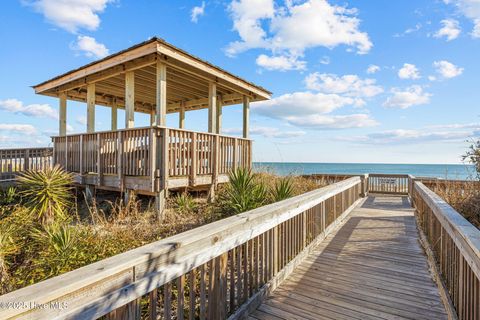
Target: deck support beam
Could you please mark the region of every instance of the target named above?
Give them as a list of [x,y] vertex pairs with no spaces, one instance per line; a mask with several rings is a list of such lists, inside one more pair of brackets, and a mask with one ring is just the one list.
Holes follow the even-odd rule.
[[222,100],[220,96],[219,96],[217,100],[217,111],[216,128],[216,133],[219,134],[221,133],[222,121]]
[[166,126],[167,102],[167,68],[165,63],[160,60],[157,60],[156,67],[156,126]]
[[118,111],[117,113],[118,108],[116,98],[114,98],[112,102],[111,111],[111,130],[113,131],[117,130],[118,116]]
[[65,92],[62,92],[59,96],[59,135],[61,136],[65,136],[67,131],[66,121],[67,113],[67,109],[66,111],[67,105],[67,96]]
[[210,82],[209,84],[208,99],[208,132],[211,133],[216,133],[217,127],[217,96],[216,83],[214,82]]
[[244,96],[243,99],[243,138],[248,139],[249,137],[249,127],[250,107],[250,99],[248,96]]
[[185,103],[186,102],[182,101],[179,113],[179,127],[180,129],[184,129],[185,127]]
[[135,97],[134,93],[135,81],[135,76],[134,71],[129,71],[125,73],[125,128],[134,128],[134,115]]
[[89,84],[87,87],[87,133],[93,133],[95,130],[95,84]]

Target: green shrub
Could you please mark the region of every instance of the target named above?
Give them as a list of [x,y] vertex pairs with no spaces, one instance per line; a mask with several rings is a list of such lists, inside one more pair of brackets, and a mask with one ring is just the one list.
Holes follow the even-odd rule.
[[294,194],[293,182],[292,182],[291,178],[287,177],[286,178],[282,178],[277,181],[275,185],[271,191],[271,196],[273,201],[276,202],[292,197]]
[[25,205],[30,208],[32,212],[41,223],[50,223],[57,218],[65,218],[65,210],[71,203],[71,185],[73,181],[73,177],[71,173],[66,172],[59,166],[57,165],[51,168],[47,168],[41,171],[27,171],[19,175],[17,180],[22,191],[20,193],[26,200]]
[[8,269],[7,257],[17,252],[18,248],[13,239],[13,236],[15,232],[13,226],[5,224],[0,224],[0,295],[5,293],[9,291],[10,287],[10,278],[9,274]]
[[197,206],[192,196],[186,192],[177,195],[174,200],[176,208],[181,214],[193,212],[197,207]]
[[11,205],[15,203],[18,200],[18,196],[17,191],[15,187],[9,187],[5,189],[0,191],[0,205]]
[[224,192],[221,193],[220,200],[223,204],[223,208],[227,210],[232,214],[236,214],[251,210],[261,206],[266,203],[268,193],[266,187],[262,182],[257,180],[251,170],[243,168],[239,168],[229,173],[229,182],[225,187]]
[[53,276],[69,270],[68,266],[75,261],[77,251],[76,245],[78,241],[78,237],[76,235],[75,227],[64,223],[53,223],[51,224],[45,225],[40,229],[35,229],[33,236],[37,241],[42,251],[38,253],[37,261],[41,264],[48,266],[50,270],[50,274],[47,276]]

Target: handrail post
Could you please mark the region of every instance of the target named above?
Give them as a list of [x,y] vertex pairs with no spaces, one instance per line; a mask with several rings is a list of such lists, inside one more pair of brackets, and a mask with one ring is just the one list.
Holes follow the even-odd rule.
[[238,138],[234,138],[234,143],[233,156],[232,171],[235,171],[237,169],[238,161]]
[[190,147],[191,153],[191,157],[190,176],[190,182],[189,182],[191,186],[195,186],[196,184],[197,163],[197,134],[196,132],[192,132],[191,145],[191,149]]
[[148,151],[149,155],[149,167],[150,173],[149,171],[150,177],[150,188],[152,192],[156,192],[157,191],[156,186],[156,167],[157,159],[156,161],[157,155],[156,151],[157,145],[157,140],[156,129],[152,127],[152,128],[149,129],[149,147]]
[[124,187],[123,174],[123,168],[122,164],[123,156],[123,136],[121,131],[118,131],[117,134],[117,164],[116,162],[117,175],[119,186],[120,191],[123,191]]
[[26,151],[25,149],[24,160],[24,171],[29,170],[29,159],[30,161],[29,156],[30,158],[29,151],[30,151],[28,148]]
[[101,138],[100,133],[97,133],[96,135],[96,139],[97,147],[96,145],[97,155],[96,160],[97,166],[96,164],[97,170],[97,178],[96,185],[101,185],[101,183],[103,176],[102,168],[101,163]]

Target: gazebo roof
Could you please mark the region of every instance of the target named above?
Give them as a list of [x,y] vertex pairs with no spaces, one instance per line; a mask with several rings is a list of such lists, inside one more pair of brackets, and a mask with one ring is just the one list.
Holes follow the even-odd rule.
[[243,96],[248,96],[252,102],[270,99],[271,92],[261,87],[232,74],[206,61],[192,55],[168,43],[161,38],[154,38],[71,71],[34,86],[35,93],[39,94],[57,97],[62,93],[67,93],[67,99],[86,102],[87,98],[87,84],[95,83],[96,104],[110,106],[115,101],[118,107],[124,107],[125,99],[125,83],[124,74],[128,71],[135,71],[135,111],[150,113],[155,108],[156,98],[156,63],[159,58],[167,65],[167,112],[178,112],[182,101],[186,110],[202,109],[208,106],[209,82],[215,82],[217,86],[217,95],[221,96],[222,104],[227,105],[242,103]]

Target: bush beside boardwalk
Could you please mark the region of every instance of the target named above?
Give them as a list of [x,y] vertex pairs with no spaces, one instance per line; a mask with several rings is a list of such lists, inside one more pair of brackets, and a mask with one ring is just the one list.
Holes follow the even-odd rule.
[[0,295],[14,290],[75,269],[94,262],[225,217],[315,189],[322,185],[302,177],[293,177],[282,178],[269,173],[259,173],[253,174],[247,170],[239,170],[231,174],[231,182],[220,187],[217,198],[213,203],[207,203],[205,195],[195,196],[188,193],[178,193],[170,198],[164,221],[160,223],[151,205],[143,199],[132,198],[125,204],[118,199],[102,200],[87,204],[81,196],[77,198],[73,189],[69,188],[71,176],[58,168],[54,168],[40,173],[28,172],[19,180],[20,184],[19,189],[11,188],[0,191]]

